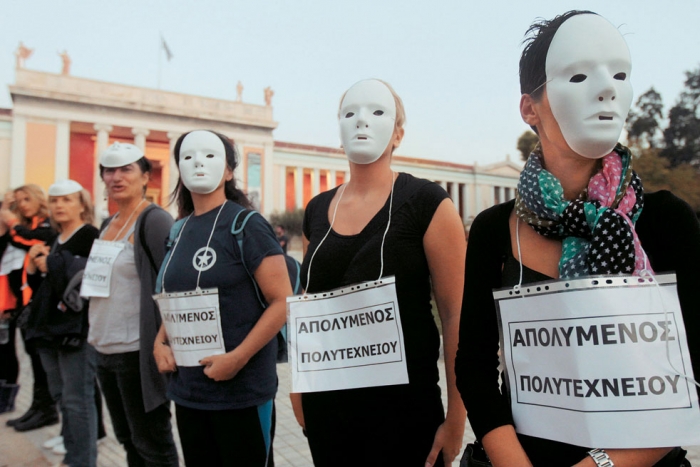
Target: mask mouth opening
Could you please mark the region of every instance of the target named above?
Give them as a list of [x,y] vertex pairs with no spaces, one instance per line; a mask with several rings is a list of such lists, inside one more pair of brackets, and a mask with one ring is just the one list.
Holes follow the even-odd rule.
[[599,120],[604,121],[612,121],[613,119],[613,117],[611,116],[601,116],[603,115],[599,116]]
[[366,140],[368,139],[367,136],[358,136],[357,139],[360,140]]

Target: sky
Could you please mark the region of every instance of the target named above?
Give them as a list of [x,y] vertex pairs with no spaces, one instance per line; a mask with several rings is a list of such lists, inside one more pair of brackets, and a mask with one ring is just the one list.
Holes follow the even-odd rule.
[[[98,0],[4,0],[0,15],[0,107],[12,107],[8,86],[14,82],[14,53],[20,41],[35,51],[25,64],[28,69],[59,73],[62,67],[58,52],[66,50],[72,59],[71,74],[80,77],[151,88],[158,88],[159,64],[162,90],[234,100],[239,79],[244,85],[243,102],[264,104],[263,88],[272,86],[274,117],[279,124],[273,138],[282,141],[336,147],[340,146],[336,112],[341,94],[354,83],[364,78],[380,78],[392,84],[405,103],[407,118],[404,141],[397,154],[469,164],[487,164],[504,160],[507,154],[518,161],[517,139],[528,127],[520,120],[518,66],[524,32],[537,17],[549,19],[570,9],[587,9],[600,13],[620,29],[630,46],[633,67],[631,76],[636,98],[653,86],[662,96],[667,111],[677,100],[688,70],[700,68],[700,0],[606,0],[602,1],[536,0],[521,1],[423,0],[198,0],[122,0],[118,2]],[[161,33],[174,57],[167,62],[160,44]]]

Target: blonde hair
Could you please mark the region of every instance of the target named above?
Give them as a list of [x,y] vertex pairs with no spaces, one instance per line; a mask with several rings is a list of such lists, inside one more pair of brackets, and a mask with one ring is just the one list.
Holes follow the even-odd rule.
[[[373,79],[376,81],[380,82],[386,86],[390,91],[394,99],[396,110],[395,126],[394,129],[402,128],[405,123],[406,119],[405,109],[402,100],[390,84],[380,79]],[[340,119],[341,116],[340,113],[343,101],[349,89],[343,93],[340,99],[338,110],[338,118]]]
[[[80,191],[72,194],[78,194],[78,199],[83,207],[83,211],[80,215],[81,220],[86,224],[94,224],[94,217],[93,206],[89,192],[85,188]],[[59,232],[61,232],[61,228],[59,224],[54,221],[53,217],[50,217],[50,222],[52,226]],[[50,200],[59,196],[49,196],[49,200]]]
[[[38,200],[40,204],[39,210],[36,215],[41,218],[48,218],[48,206],[46,194],[42,188],[35,184],[27,184],[14,189],[13,192],[16,195],[19,190],[29,195],[29,197],[35,200]],[[15,202],[15,207],[14,212],[20,220],[20,224],[30,228],[32,224],[32,218],[28,219],[22,216]]]

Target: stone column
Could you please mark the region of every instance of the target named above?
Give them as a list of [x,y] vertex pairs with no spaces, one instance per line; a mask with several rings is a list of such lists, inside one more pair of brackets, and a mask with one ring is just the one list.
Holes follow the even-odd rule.
[[328,171],[327,188],[329,190],[336,187],[337,183],[337,181],[336,170],[332,169]]
[[163,187],[167,186],[168,191],[166,199],[167,209],[173,217],[177,217],[177,213],[178,209],[176,200],[170,203],[170,197],[177,186],[179,178],[179,170],[175,161],[174,152],[175,145],[178,139],[182,134],[178,132],[168,132],[167,135],[169,142],[170,153],[167,168],[167,184],[163,180]]
[[98,123],[93,126],[94,130],[97,132],[95,158],[95,173],[93,183],[93,196],[95,215],[97,225],[100,225],[101,221],[108,216],[108,213],[105,190],[105,185],[100,176],[99,165],[100,154],[108,147],[109,141],[109,134],[113,129],[112,125]]
[[445,181],[440,181],[439,183],[442,188],[446,190],[447,190],[447,182]]
[[24,184],[25,180],[26,139],[26,119],[24,116],[13,114],[11,145],[11,152],[9,172],[9,188],[15,188]]
[[505,187],[501,186],[500,188],[499,186],[499,202],[501,203],[505,203],[503,202],[507,201],[505,197]]
[[278,207],[280,212],[286,212],[286,195],[287,167],[283,165],[278,167],[278,175],[280,178],[278,186],[278,196],[277,201]]
[[134,136],[134,145],[138,147],[145,155],[146,137],[150,134],[150,130],[142,128],[133,128],[132,133]]
[[467,195],[468,185],[464,184],[459,184],[462,186],[462,190],[460,202],[460,214],[464,224],[468,220],[469,216],[468,201]]
[[274,210],[275,199],[274,166],[274,144],[271,137],[263,145],[263,150],[261,154],[261,209],[264,215],[268,217]]
[[69,177],[70,159],[70,122],[67,120],[58,120],[56,127],[56,138],[55,161],[55,180],[68,179]]
[[299,209],[303,208],[303,194],[304,174],[304,170],[302,166],[298,166],[295,171],[295,208]]
[[313,197],[317,196],[320,192],[320,169],[316,168],[313,169],[312,182],[312,197]]
[[459,204],[460,200],[458,198],[458,183],[453,181],[454,182],[451,182],[449,195],[455,205],[455,206],[459,208]]

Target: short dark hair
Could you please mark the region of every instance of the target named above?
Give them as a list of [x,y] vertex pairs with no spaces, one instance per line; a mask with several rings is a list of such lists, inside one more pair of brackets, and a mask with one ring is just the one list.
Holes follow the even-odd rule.
[[523,41],[524,46],[519,65],[519,70],[521,94],[529,94],[536,102],[541,98],[546,80],[546,60],[549,48],[556,33],[562,24],[571,17],[583,14],[598,14],[587,10],[572,10],[557,16],[551,20],[546,20],[542,18],[537,19],[527,30]]
[[[152,173],[153,164],[144,156],[136,161],[135,162],[140,169],[142,173]],[[102,179],[105,168],[102,164],[99,165],[100,176]]]
[[[176,187],[171,196],[170,203],[177,202],[179,219],[185,217],[194,211],[194,207],[191,194],[188,188],[184,186],[181,176],[178,176],[178,182]],[[224,184],[226,198],[248,209],[252,208],[252,204],[244,193],[236,187],[235,176]],[[215,134],[224,144],[227,165],[233,172],[238,165],[238,154],[232,141],[227,137],[221,134],[211,130],[203,130]],[[173,152],[173,156],[179,168],[180,150],[182,143],[186,136],[193,131],[181,134],[176,143]]]

